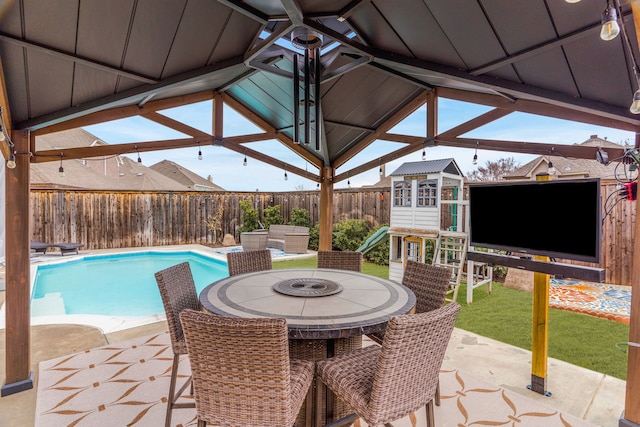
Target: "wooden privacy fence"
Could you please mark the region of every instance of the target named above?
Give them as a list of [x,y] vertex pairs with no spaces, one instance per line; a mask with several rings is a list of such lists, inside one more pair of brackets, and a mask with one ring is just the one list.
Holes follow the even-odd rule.
[[[285,222],[289,222],[291,211],[295,208],[306,209],[313,225],[319,221],[319,191],[309,191],[269,193],[265,192],[113,192],[46,190],[31,190],[31,239],[48,242],[83,242],[85,249],[117,248],[191,244],[212,245],[226,233],[236,236],[236,230],[242,223],[239,201],[249,199],[261,218],[264,208],[279,205]],[[594,264],[557,260],[557,261],[605,268],[607,283],[631,285],[631,261],[635,224],[636,202],[622,201],[614,205],[618,192],[615,183],[603,182],[602,189],[603,210],[609,211],[604,218],[601,264]],[[389,223],[390,188],[366,188],[334,190],[333,223],[345,219],[364,219],[374,226]],[[221,226],[215,235],[206,223],[217,213],[222,207]],[[496,201],[496,209],[508,209],[508,201]],[[549,207],[551,216],[553,207]]]
[[[231,234],[237,238],[236,229],[242,225],[242,212],[239,205],[240,200],[250,199],[261,219],[265,208],[278,205],[285,222],[289,222],[292,209],[299,208],[307,210],[312,224],[317,224],[319,217],[319,191],[280,192],[276,193],[254,192],[241,193],[225,192],[159,192],[32,190],[30,199],[32,239],[47,242],[83,242],[85,249],[116,248],[192,244],[211,245],[221,240],[224,234]],[[374,226],[389,222],[389,188],[373,188],[369,189],[334,190],[334,222],[344,219],[364,219]],[[208,222],[219,213],[221,208],[220,228],[216,233],[208,227]]]

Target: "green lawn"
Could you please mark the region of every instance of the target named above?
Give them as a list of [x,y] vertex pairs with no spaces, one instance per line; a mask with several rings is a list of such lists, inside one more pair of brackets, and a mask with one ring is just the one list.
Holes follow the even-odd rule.
[[[622,344],[628,341],[629,326],[617,322],[562,310],[550,309],[549,318],[549,357],[558,359],[621,379],[626,379],[627,363],[626,345]],[[466,305],[466,285],[462,285],[459,292],[458,301],[462,307],[456,323],[456,327],[531,351],[531,335],[532,297],[531,293],[504,287],[499,283],[493,283],[493,293],[487,294],[486,285],[474,291],[473,304]],[[316,266],[316,258],[273,262],[273,268],[312,268]],[[388,279],[388,267],[364,262],[362,272]]]

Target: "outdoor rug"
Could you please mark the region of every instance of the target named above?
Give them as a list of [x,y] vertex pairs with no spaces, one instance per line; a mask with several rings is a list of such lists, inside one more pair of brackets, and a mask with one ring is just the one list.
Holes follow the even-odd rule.
[[[164,425],[164,421],[172,355],[168,332],[113,345],[109,345],[39,363],[35,427],[79,426],[104,427],[135,426],[155,427]],[[476,378],[462,371],[444,368],[440,380],[442,405],[435,407],[436,426],[453,427],[477,425],[534,426],[546,427],[591,426],[587,422],[545,406],[514,392],[509,391]],[[195,409],[177,409],[173,411],[172,426],[196,426]],[[424,408],[394,423],[393,427],[422,427],[426,425]],[[184,380],[189,372],[188,363],[186,359],[181,364],[180,372]],[[365,427],[366,423],[357,421],[355,427]]]
[[572,311],[609,319],[629,325],[631,297],[631,287],[602,283],[585,282],[574,280],[552,279],[550,280],[549,299],[549,306],[554,308]]

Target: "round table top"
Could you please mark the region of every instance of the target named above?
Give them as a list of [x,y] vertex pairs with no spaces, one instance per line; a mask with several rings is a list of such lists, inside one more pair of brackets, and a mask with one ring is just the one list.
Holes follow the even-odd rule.
[[[330,269],[281,269],[256,272],[233,276],[216,281],[205,288],[200,294],[200,301],[205,309],[215,314],[230,317],[281,317],[287,320],[290,338],[299,339],[320,339],[343,338],[383,331],[390,316],[409,313],[415,307],[416,297],[410,289],[400,284],[373,276],[351,271]],[[332,281],[342,286],[341,292],[325,296],[292,296],[274,290],[274,285],[283,281],[290,281],[294,279],[320,279]]]

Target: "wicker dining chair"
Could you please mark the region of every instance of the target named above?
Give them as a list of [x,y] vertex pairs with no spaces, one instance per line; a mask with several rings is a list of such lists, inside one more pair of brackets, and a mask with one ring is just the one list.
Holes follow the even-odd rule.
[[356,271],[359,272],[361,271],[363,256],[361,252],[347,251],[337,251],[321,250],[317,252],[317,268],[327,268]]
[[240,426],[247,427],[293,427],[297,414],[305,401],[310,402],[313,396],[309,391],[314,375],[314,362],[289,358],[287,320],[280,318],[233,318],[218,316],[201,311],[185,310],[180,316],[185,334],[193,378],[198,427],[209,425],[224,427]]
[[170,427],[172,410],[182,408],[195,408],[195,402],[176,402],[191,383],[191,377],[185,382],[177,392],[175,391],[178,374],[178,369],[181,355],[187,355],[187,349],[179,316],[180,312],[186,309],[201,310],[201,305],[196,290],[189,262],[184,262],[154,273],[163,303],[166,315],[173,352],[173,359],[165,422],[165,426]]
[[270,270],[272,269],[271,251],[268,248],[263,250],[259,250],[246,252],[242,251],[238,252],[229,252],[227,255],[227,260],[229,272],[229,276],[259,271]]
[[[369,346],[326,360],[316,362],[317,377],[339,398],[345,401],[358,417],[362,418],[370,427],[380,427],[406,416],[426,406],[427,427],[435,427],[433,403],[439,380],[439,373],[460,307],[457,303],[453,302],[438,309],[424,313],[395,316],[390,319],[382,346]],[[354,420],[354,416],[348,416],[330,425],[334,427],[350,425]]]
[[[407,260],[404,275],[401,283],[413,291],[416,296],[416,306],[415,313],[421,313],[428,312],[441,307],[444,305],[447,291],[449,287],[451,271],[446,267]],[[381,345],[385,332],[383,331],[366,335],[371,339]],[[440,389],[438,385],[436,391],[435,404],[440,406]]]

